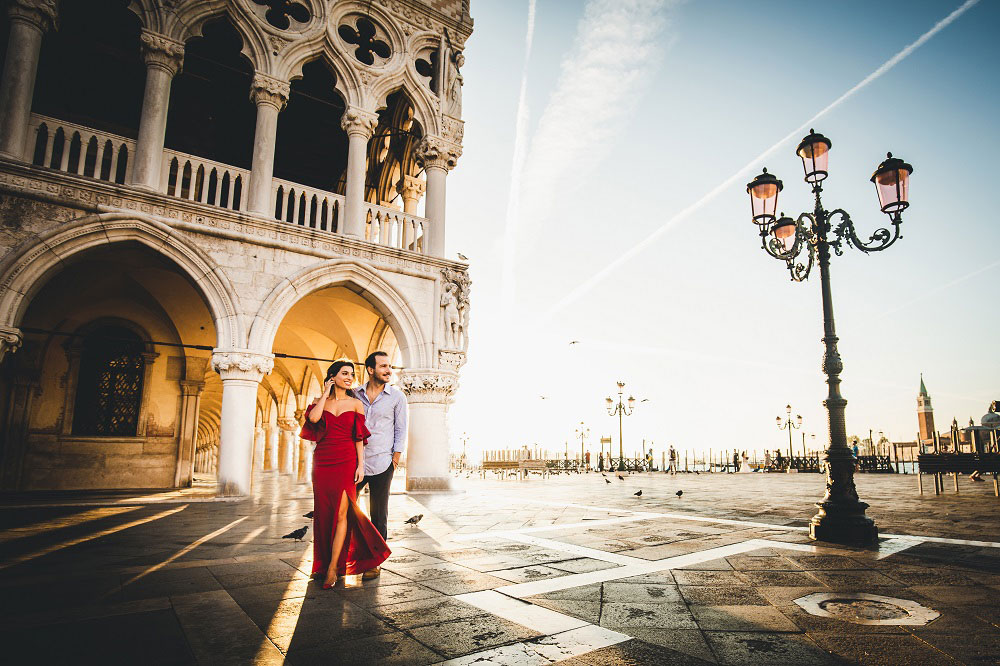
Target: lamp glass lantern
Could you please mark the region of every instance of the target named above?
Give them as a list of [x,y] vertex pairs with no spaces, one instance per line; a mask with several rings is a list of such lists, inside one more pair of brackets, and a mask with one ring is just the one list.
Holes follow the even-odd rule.
[[796,150],[797,155],[802,159],[806,183],[819,183],[828,176],[828,165],[829,151],[832,146],[832,142],[821,134],[817,134],[811,129],[809,135],[803,138]]
[[629,409],[635,408],[634,407],[635,401],[634,397],[630,395],[627,400]]
[[796,225],[795,221],[788,217],[782,216],[773,225],[771,231],[773,236],[781,242],[785,252],[789,252],[795,244]]
[[887,157],[877,168],[871,178],[871,182],[875,184],[882,212],[891,215],[901,212],[908,207],[908,180],[914,169],[911,165],[898,158],[893,157],[890,151]]
[[747,184],[747,191],[750,195],[752,210],[752,219],[757,224],[764,227],[776,219],[775,214],[777,203],[778,194],[783,188],[782,182],[764,168],[762,172]]

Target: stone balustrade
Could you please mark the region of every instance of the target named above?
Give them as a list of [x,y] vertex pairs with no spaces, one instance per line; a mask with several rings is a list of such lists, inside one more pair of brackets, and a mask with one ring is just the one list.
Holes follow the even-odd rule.
[[128,181],[131,165],[131,157],[135,155],[136,145],[135,140],[38,114],[31,114],[25,154],[29,156],[33,164],[65,172],[122,184]]
[[428,220],[390,207],[382,206],[366,202],[364,205],[365,233],[364,239],[370,242],[399,249],[404,249],[417,252],[421,254],[427,254],[428,243],[425,242],[428,232]]
[[161,173],[162,183],[161,191],[169,195],[234,210],[246,210],[245,198],[245,189],[250,177],[250,171],[165,148]]
[[[34,165],[124,185],[129,182],[136,145],[136,140],[34,113],[30,119],[26,150]],[[169,149],[164,149],[159,192],[178,198],[237,211],[247,211],[247,191],[251,171]],[[270,210],[275,220],[322,232],[344,234],[345,196],[272,177]],[[429,220],[391,207],[363,202],[364,241],[426,255],[431,253]]]

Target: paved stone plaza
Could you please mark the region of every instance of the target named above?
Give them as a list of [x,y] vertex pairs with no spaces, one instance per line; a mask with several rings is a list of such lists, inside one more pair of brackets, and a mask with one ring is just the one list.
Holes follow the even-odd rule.
[[[189,490],[144,495],[6,496],[0,511],[0,578],[6,663],[267,664],[271,663],[486,664],[656,664],[660,663],[789,664],[865,663],[880,664],[1000,663],[1000,521],[991,483],[960,482],[960,493],[918,495],[914,476],[859,475],[857,485],[884,537],[878,551],[815,545],[803,529],[824,484],[818,475],[637,474],[623,480],[594,473],[524,481],[458,477],[452,493],[392,495],[390,507],[390,557],[377,581],[349,578],[344,586],[326,592],[310,579],[311,532],[301,544],[279,537],[310,522],[301,516],[313,507],[309,489],[273,472],[259,475],[253,500],[215,501],[207,482]],[[423,513],[418,527],[403,525],[404,518]]]

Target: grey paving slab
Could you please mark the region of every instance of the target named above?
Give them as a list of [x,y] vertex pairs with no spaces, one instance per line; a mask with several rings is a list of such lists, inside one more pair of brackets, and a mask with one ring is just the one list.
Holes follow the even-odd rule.
[[551,568],[572,573],[583,573],[613,568],[617,567],[617,564],[589,558],[577,558],[556,562],[549,565]]
[[350,666],[407,666],[415,664],[430,664],[440,661],[440,656],[409,636],[401,632],[394,632],[343,642],[325,642],[310,648],[296,649],[288,654],[288,661],[294,666],[327,666],[331,664]]
[[172,599],[173,607],[191,649],[199,663],[234,665],[250,663],[259,664],[281,664],[284,657],[231,597],[224,590],[192,594],[188,594]]
[[509,569],[495,570],[490,572],[490,575],[498,578],[517,583],[539,580],[567,575],[568,572],[544,565],[533,565],[531,566]]
[[482,573],[476,573],[442,577],[432,580],[423,581],[423,585],[442,594],[454,595],[491,589],[510,584],[509,581]]
[[711,606],[699,605],[692,605],[690,609],[700,629],[704,630],[727,631],[756,631],[779,632],[794,632],[799,631],[799,627],[776,608],[769,606],[739,605]]
[[540,636],[538,632],[510,621],[486,614],[463,619],[410,629],[408,633],[424,645],[447,657],[456,657],[493,647]]
[[602,606],[600,625],[605,627],[626,630],[631,627],[637,627],[669,629],[694,629],[698,628],[688,606],[682,602],[644,603],[605,602]]
[[553,599],[537,598],[532,598],[531,603],[572,617],[580,619],[595,625],[600,623],[601,609],[602,605],[600,601],[584,600]]
[[681,585],[689,586],[693,585],[704,586],[738,586],[746,583],[747,579],[743,574],[734,570],[725,570],[721,571],[711,570],[706,571],[686,569],[678,569],[671,572],[676,582]]
[[950,666],[963,663],[922,640],[908,634],[856,634],[852,635],[841,632],[809,632],[808,637],[822,649],[827,651],[834,657],[849,663],[869,664],[875,666],[895,666],[899,664],[909,664]]
[[711,606],[726,605],[751,605],[766,606],[770,603],[758,592],[754,588],[742,585],[734,586],[679,586],[680,591],[686,601],[692,605],[707,605]]
[[442,596],[439,592],[416,583],[403,583],[394,585],[382,586],[367,586],[347,588],[336,588],[332,590],[324,591],[341,595],[345,599],[364,608]]
[[823,666],[839,663],[804,634],[786,633],[749,632],[726,632],[706,631],[704,635],[720,663],[736,666],[768,666],[772,665],[793,666]]
[[628,641],[583,654],[575,658],[574,662],[595,666],[629,666],[637,664],[676,664],[680,666],[692,666],[715,663],[672,648],[645,641],[632,639]]
[[607,602],[625,602],[648,603],[680,602],[684,601],[676,585],[668,584],[625,582],[605,582],[603,586],[603,592],[602,601]]
[[404,629],[471,617],[483,614],[482,609],[444,595],[430,598],[407,602],[377,606],[371,607],[371,612],[377,617],[394,627]]

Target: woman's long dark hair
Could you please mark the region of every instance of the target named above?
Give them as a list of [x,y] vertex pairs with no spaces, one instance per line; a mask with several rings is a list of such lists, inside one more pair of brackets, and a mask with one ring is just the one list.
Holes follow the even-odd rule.
[[[349,366],[353,369],[355,365],[351,360],[337,360],[329,366],[326,375],[326,381],[338,374],[343,367]],[[357,398],[357,397],[353,389],[347,389],[346,393],[348,397]]]

